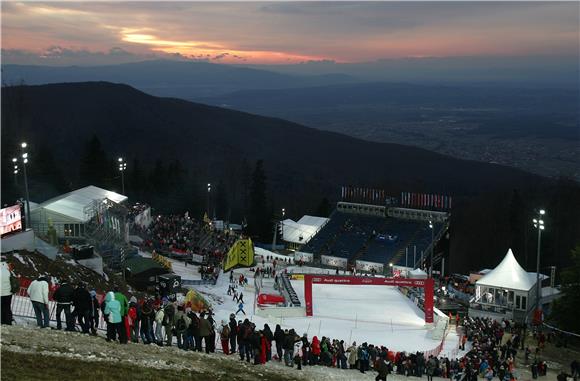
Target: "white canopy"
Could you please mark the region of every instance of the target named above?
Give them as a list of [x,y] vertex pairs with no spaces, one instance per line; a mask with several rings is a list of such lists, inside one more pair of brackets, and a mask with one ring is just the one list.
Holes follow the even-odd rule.
[[282,228],[283,240],[288,242],[305,244],[330,220],[327,218],[304,215],[298,222],[288,219],[282,221]]
[[[508,249],[507,254],[498,266],[478,280],[476,281],[476,285],[483,286],[483,285],[498,288],[523,291],[528,291],[534,287],[536,283],[536,273],[528,273],[521,267],[515,258],[511,249]],[[546,277],[541,276],[543,280]]]
[[422,279],[427,278],[428,274],[426,272],[419,268],[412,270],[409,271],[409,277],[411,278],[415,278]]
[[94,186],[89,186],[64,194],[49,200],[39,205],[38,207],[58,213],[83,222],[87,222],[87,217],[84,212],[84,208],[89,205],[94,201],[104,199],[106,198],[117,203],[120,203],[128,199],[126,196]]

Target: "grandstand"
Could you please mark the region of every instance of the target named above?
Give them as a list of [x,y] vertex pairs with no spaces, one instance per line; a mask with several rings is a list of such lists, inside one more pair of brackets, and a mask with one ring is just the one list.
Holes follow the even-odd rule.
[[[390,264],[397,265],[406,265],[405,249],[416,250],[416,254],[429,252],[431,246],[432,234],[428,221],[433,221],[433,240],[435,244],[447,229],[448,213],[422,210],[351,203],[339,202],[336,209],[331,215],[329,220],[311,240],[301,247],[299,251],[313,254],[315,263],[332,264],[341,268],[343,263],[358,268],[373,268],[382,270]],[[408,265],[414,266],[411,258]],[[329,262],[328,258],[334,259]]]

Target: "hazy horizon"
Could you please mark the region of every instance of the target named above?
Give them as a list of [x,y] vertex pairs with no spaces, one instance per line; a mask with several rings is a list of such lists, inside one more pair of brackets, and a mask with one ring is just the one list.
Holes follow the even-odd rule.
[[578,17],[580,4],[576,2],[375,2],[330,2],[326,3],[310,2],[239,3],[151,2],[106,3],[102,2],[2,2],[2,64],[17,64],[63,66],[93,66],[163,59],[202,61],[217,63],[255,65],[280,65],[317,62],[342,64],[371,63],[401,59],[433,57],[440,58],[466,57],[490,59],[496,57],[530,58],[543,57],[555,59],[578,56],[579,28]]

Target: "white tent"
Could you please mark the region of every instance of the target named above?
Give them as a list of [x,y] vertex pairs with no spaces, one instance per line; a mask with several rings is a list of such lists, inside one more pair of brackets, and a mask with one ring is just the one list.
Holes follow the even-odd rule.
[[[497,288],[524,291],[528,291],[534,287],[536,283],[536,273],[528,273],[521,267],[515,258],[511,249],[509,249],[506,255],[499,265],[475,282],[477,286],[489,286]],[[541,279],[545,278],[543,275]]]
[[421,269],[418,268],[410,271],[409,272],[409,276],[410,278],[421,279],[426,279],[428,275],[426,272]]
[[288,219],[282,221],[282,236],[284,241],[300,244],[305,244],[330,220],[327,218],[304,215],[298,222]]

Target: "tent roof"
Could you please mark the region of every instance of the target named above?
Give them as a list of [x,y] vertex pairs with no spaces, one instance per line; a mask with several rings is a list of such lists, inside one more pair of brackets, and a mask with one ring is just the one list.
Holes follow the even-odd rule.
[[100,200],[106,198],[116,203],[120,203],[128,199],[126,196],[91,185],[56,197],[46,201],[38,206],[40,207],[83,222],[87,222],[87,217],[85,214],[84,209],[96,200]]
[[[477,285],[485,285],[514,290],[529,291],[536,283],[536,273],[528,273],[521,267],[515,258],[511,249],[508,249],[507,254],[498,266],[478,280],[476,282]],[[546,277],[542,276],[542,280]]]
[[327,218],[305,215],[297,222],[290,219],[284,220],[282,224],[283,234],[283,240],[288,242],[299,243],[306,243],[330,220]]

